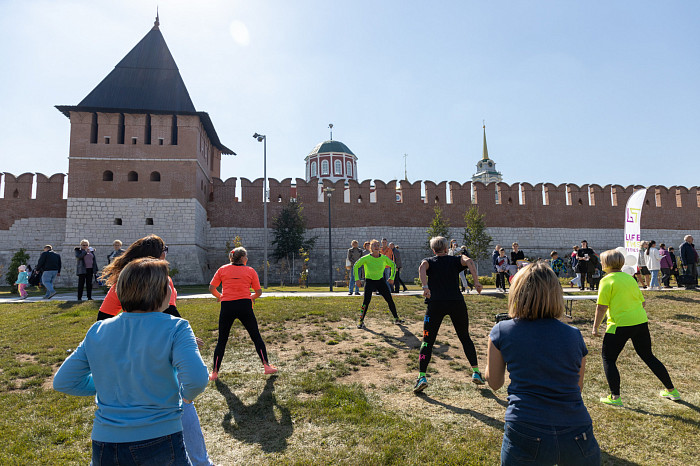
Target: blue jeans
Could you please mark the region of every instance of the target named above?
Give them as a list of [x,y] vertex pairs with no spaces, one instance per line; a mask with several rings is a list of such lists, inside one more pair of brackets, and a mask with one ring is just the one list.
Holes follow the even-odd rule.
[[580,426],[552,426],[510,421],[506,421],[501,452],[501,465],[552,465],[556,464],[573,465],[599,465],[601,460],[600,449],[593,433],[592,425]]
[[199,466],[201,465],[210,466],[214,464],[210,459],[208,455],[205,442],[203,436],[199,419],[194,403],[185,403],[184,400],[182,405],[183,411],[182,417],[183,433],[183,437],[187,453],[193,466]]
[[111,443],[92,440],[92,458],[91,465],[98,466],[105,466],[118,465],[122,466],[153,465],[162,465],[191,466],[184,444],[182,432],[172,434],[157,438],[132,442],[118,443]]
[[391,268],[385,268],[383,274],[384,281],[385,281],[387,286],[391,291],[392,287],[389,283],[389,279],[391,275]]
[[42,282],[46,289],[46,293],[44,297],[47,298],[52,294],[55,293],[54,287],[53,286],[53,282],[58,273],[58,270],[51,270],[49,271],[44,271],[41,278]]
[[650,287],[658,287],[660,286],[659,281],[659,270],[650,270],[651,274],[651,278]]
[[349,281],[349,292],[352,293],[354,287],[355,291],[355,292],[359,293],[359,282],[355,280],[354,273],[354,272],[351,268],[349,275],[350,276]]

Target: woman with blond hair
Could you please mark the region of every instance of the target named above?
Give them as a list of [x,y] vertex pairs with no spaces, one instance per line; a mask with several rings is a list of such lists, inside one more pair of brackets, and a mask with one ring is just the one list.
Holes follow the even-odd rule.
[[660,392],[660,396],[676,401],[682,398],[673,384],[666,368],[653,354],[647,315],[645,309],[645,300],[634,278],[621,270],[625,263],[623,254],[615,250],[608,250],[601,254],[601,262],[606,275],[600,282],[596,311],[592,332],[593,336],[599,336],[598,329],[604,317],[607,317],[607,328],[603,338],[602,351],[603,366],[611,394],[599,400],[608,405],[622,406],[622,400],[620,396],[620,377],[616,362],[627,341],[631,338],[635,351],[666,388]]
[[[217,380],[219,371],[232,326],[235,320],[239,319],[249,335],[255,346],[256,352],[260,358],[263,365],[265,374],[275,374],[278,369],[268,364],[268,357],[265,344],[261,336],[253,309],[253,305],[256,299],[261,296],[262,292],[257,273],[252,267],[247,266],[247,250],[241,246],[230,251],[229,255],[230,263],[219,268],[210,282],[209,291],[221,304],[218,339],[214,354],[214,364],[209,380]],[[221,285],[221,293],[217,288]],[[253,289],[253,295],[249,292]]]
[[579,330],[558,320],[564,313],[563,293],[558,279],[546,262],[538,261],[519,270],[513,279],[508,302],[510,320],[498,322],[490,332],[487,355],[488,363],[485,374],[489,386],[496,391],[503,386],[506,368],[509,373],[510,381],[501,456],[501,465],[524,464],[550,465],[557,464],[600,465],[600,449],[593,433],[591,419],[581,397],[585,370],[585,358],[588,351]]

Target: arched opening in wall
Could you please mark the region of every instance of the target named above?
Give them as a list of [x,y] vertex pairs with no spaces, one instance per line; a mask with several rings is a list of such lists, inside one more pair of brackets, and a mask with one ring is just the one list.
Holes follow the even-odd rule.
[[200,188],[203,192],[204,190],[204,183],[202,179],[200,182]]
[[151,144],[151,116],[150,114],[146,114],[145,124],[144,137],[144,144],[149,145]]
[[37,178],[36,173],[34,176],[33,174],[32,186],[31,195],[31,199],[36,199],[37,185]]
[[696,206],[699,207],[700,207],[700,190],[699,188],[696,192]]
[[113,224],[116,225],[122,225],[122,219],[120,218],[115,218]]
[[92,113],[91,119],[90,138],[90,143],[95,144],[97,143],[98,131],[98,122],[97,113]]
[[542,200],[542,204],[544,205],[548,205],[548,196],[546,195],[546,191],[543,185],[542,187],[542,192],[541,190]]
[[650,206],[650,203],[648,199],[645,201],[645,205],[647,206]]
[[177,119],[177,115],[173,115],[172,120],[171,144],[172,145],[178,145],[178,132]]
[[507,202],[509,206],[510,205],[513,205],[513,201],[511,197],[509,197]]
[[150,175],[150,181],[155,182],[160,182],[161,180],[161,176],[159,172],[157,171],[153,171]]
[[676,188],[675,194],[676,200],[676,207],[681,208],[679,207],[683,207],[682,203],[682,199],[681,192],[679,188]]
[[124,144],[125,132],[125,118],[123,113],[120,113],[119,116],[118,125],[117,140],[117,144]]
[[363,201],[362,196],[360,195],[358,195],[357,202],[359,204],[361,204]]
[[280,195],[278,195],[277,200],[278,203],[281,203],[282,201],[282,196]]
[[495,202],[498,206],[498,204],[502,204],[503,200],[502,189],[498,184],[495,184]]
[[4,198],[5,196],[5,176],[2,175],[2,173],[0,173],[0,198]]
[[581,206],[583,205],[583,202],[581,198],[579,198],[578,201],[578,205]]
[[655,201],[656,207],[662,207],[661,195],[661,191],[659,188],[655,188]]
[[448,183],[446,183],[446,189],[445,196],[446,202],[447,204],[451,204],[454,202],[452,197],[452,193],[450,188],[450,184]]
[[595,204],[594,194],[592,191],[591,187],[589,186],[587,190],[588,194],[588,205],[590,206],[594,206]]
[[64,200],[68,198],[68,181],[66,177],[64,177],[62,187],[63,187],[62,194],[62,199],[64,199]]
[[137,182],[138,180],[138,173],[134,171],[130,171],[128,174],[128,178],[127,178],[129,182]]
[[369,203],[375,203],[377,202],[376,193],[376,185],[371,184],[370,186]]
[[439,196],[436,195],[434,199],[434,204],[438,204],[440,201]]
[[209,194],[208,198],[209,202],[213,202],[214,200],[214,193],[212,190]]
[[113,181],[113,172],[109,170],[107,170],[103,172],[102,180],[105,181],[109,181],[109,182]]
[[17,189],[15,189],[12,194],[13,198],[19,198],[19,190]]
[[421,195],[421,199],[422,203],[429,203],[427,196],[425,184],[426,183],[422,182],[420,183]]
[[146,225],[154,225],[154,223],[153,218],[146,218]]

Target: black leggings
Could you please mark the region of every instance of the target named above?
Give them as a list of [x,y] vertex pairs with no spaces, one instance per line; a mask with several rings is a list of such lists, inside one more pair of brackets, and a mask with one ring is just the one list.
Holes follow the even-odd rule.
[[77,296],[79,300],[82,299],[83,292],[84,286],[86,289],[87,299],[92,299],[92,292],[93,268],[87,268],[85,274],[78,274],[78,289]]
[[631,339],[635,350],[640,357],[668,390],[672,390],[674,387],[667,370],[663,364],[653,355],[652,350],[651,339],[647,323],[637,325],[621,327],[617,327],[615,334],[607,333],[604,335],[602,347],[602,357],[604,370],[609,386],[611,394],[615,396],[620,396],[620,375],[616,365],[616,360],[623,349],[628,339]]
[[496,287],[499,288],[505,289],[506,288],[506,284],[508,281],[508,273],[506,272],[499,272],[497,273],[496,282]]
[[244,327],[247,331],[255,346],[256,352],[264,364],[268,364],[268,358],[265,345],[260,334],[257,321],[253,311],[251,299],[240,299],[231,301],[222,301],[219,322],[219,331],[217,345],[214,352],[214,362],[213,371],[218,372],[222,361],[232,325],[236,319],[239,319]]
[[467,308],[464,300],[457,300],[453,301],[440,301],[428,303],[426,314],[424,320],[423,342],[421,346],[419,360],[419,372],[426,372],[431,358],[433,345],[442,322],[445,316],[449,315],[459,339],[462,344],[464,352],[472,367],[478,366],[478,361],[474,344],[469,335],[469,322]]
[[364,320],[370,302],[372,298],[372,293],[376,290],[385,299],[394,318],[398,320],[398,316],[395,305],[392,298],[390,290],[385,280],[382,278],[378,280],[365,279],[364,296],[363,303],[361,309],[361,315],[360,320]]

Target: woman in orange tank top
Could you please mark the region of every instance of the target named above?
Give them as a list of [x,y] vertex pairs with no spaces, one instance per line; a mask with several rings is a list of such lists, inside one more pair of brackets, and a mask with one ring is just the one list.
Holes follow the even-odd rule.
[[[249,334],[256,348],[256,352],[262,361],[265,374],[276,374],[277,369],[269,365],[265,343],[260,334],[256,318],[253,312],[254,300],[261,296],[262,291],[256,271],[251,267],[247,266],[247,252],[242,246],[232,250],[229,254],[230,263],[219,268],[210,283],[209,289],[212,294],[221,304],[218,339],[216,348],[214,352],[214,362],[213,369],[210,375],[210,380],[217,380],[232,324],[238,318]],[[217,288],[221,286],[221,293]],[[251,289],[255,292],[251,295]]]

